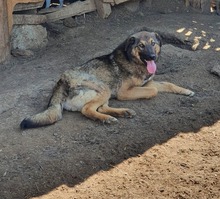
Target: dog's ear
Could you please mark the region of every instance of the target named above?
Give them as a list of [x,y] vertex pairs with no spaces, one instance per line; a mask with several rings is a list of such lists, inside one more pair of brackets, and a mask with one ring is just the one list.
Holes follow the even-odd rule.
[[161,36],[157,33],[155,33],[156,39],[158,40],[160,48],[162,45],[162,40]]
[[135,45],[136,38],[135,37],[132,37],[128,38],[125,42],[125,50],[124,48],[126,55],[127,58],[130,62],[132,60],[132,56],[131,51],[132,53],[132,47],[134,43]]
[[135,42],[135,37],[131,37],[127,39],[125,43],[125,51],[127,51]]

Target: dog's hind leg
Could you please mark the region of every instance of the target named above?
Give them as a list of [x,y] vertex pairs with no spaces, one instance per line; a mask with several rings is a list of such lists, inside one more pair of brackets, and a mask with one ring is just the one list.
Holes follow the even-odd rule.
[[136,115],[135,111],[131,109],[125,108],[117,108],[109,107],[107,103],[102,106],[98,108],[98,112],[107,114],[118,117],[124,117],[131,118]]
[[98,119],[103,122],[106,123],[118,122],[117,121],[117,119],[109,115],[98,112],[97,110],[100,105],[101,104],[97,101],[94,101],[94,100],[86,104],[83,108],[81,112],[82,112],[82,114],[91,119]]
[[97,111],[99,107],[103,106],[102,105],[107,103],[110,97],[110,90],[108,89],[106,89],[96,95],[93,99],[84,105],[81,111],[82,114],[91,119],[98,119],[103,122],[106,123],[110,123],[115,122],[118,120],[110,115],[104,114]]
[[145,85],[145,86],[151,88],[149,87],[155,88],[159,91],[157,92],[166,92],[178,94],[190,96],[193,96],[195,93],[192,91],[176,85],[172,83],[166,82],[160,82],[154,81],[150,81],[150,82]]

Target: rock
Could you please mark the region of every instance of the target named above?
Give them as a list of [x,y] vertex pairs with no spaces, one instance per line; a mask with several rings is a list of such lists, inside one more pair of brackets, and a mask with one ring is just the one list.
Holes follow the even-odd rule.
[[63,20],[64,27],[65,26],[71,28],[78,26],[77,25],[76,20],[74,18],[70,17],[71,18],[67,18]]
[[11,39],[11,48],[12,50],[16,49],[20,49],[24,50],[29,49],[35,49],[42,48],[46,46],[48,41],[47,37],[47,33],[46,28],[40,25],[18,25],[13,27]]
[[219,76],[220,78],[220,65],[216,65],[211,69],[211,73],[212,73]]
[[152,6],[152,0],[144,0],[143,3],[146,8],[150,9]]
[[138,10],[140,2],[139,0],[132,0],[127,2],[124,4],[124,5],[127,10],[131,12],[136,12]]
[[34,55],[33,51],[29,50],[17,49],[15,49],[11,51],[11,54],[15,57],[30,57]]

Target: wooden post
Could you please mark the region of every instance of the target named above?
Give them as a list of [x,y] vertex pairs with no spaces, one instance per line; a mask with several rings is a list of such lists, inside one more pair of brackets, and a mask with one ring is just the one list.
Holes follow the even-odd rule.
[[111,7],[110,3],[105,3],[101,0],[95,0],[95,3],[97,11],[100,17],[105,18],[107,18],[111,13]]
[[19,3],[36,3],[44,1],[45,0],[7,0],[7,4],[8,16],[8,21],[9,33],[11,32],[13,24],[13,13],[15,5]]
[[8,21],[7,4],[6,0],[0,0],[0,63],[6,60],[7,57],[9,56],[10,52],[9,33]]
[[27,3],[31,2],[33,3],[37,2],[41,2],[44,0],[0,0],[0,63],[6,60],[6,59],[10,54],[10,34],[12,29],[13,23],[13,14],[14,6],[18,3]]
[[95,4],[93,0],[88,0],[84,1],[78,1],[69,5],[66,7],[60,9],[55,12],[47,14],[46,16],[47,18],[47,22],[52,22],[60,19],[64,19],[73,16],[83,14],[88,12],[95,11],[96,9]]

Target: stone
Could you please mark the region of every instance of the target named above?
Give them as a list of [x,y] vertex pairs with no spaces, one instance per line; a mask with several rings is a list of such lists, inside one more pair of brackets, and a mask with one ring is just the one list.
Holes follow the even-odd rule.
[[48,42],[47,35],[47,29],[40,25],[15,25],[13,28],[11,36],[11,49],[20,49],[24,50],[29,49],[37,49],[42,48],[46,46]]
[[216,65],[211,69],[211,73],[212,73],[219,76],[220,78],[220,65]]
[[15,57],[30,57],[34,55],[33,51],[29,50],[17,49],[13,49],[11,52],[11,54]]
[[144,0],[143,3],[146,8],[150,9],[152,6],[152,0]]
[[64,27],[65,26],[70,28],[77,27],[77,25],[76,20],[72,17],[70,17],[63,20]]
[[131,12],[136,12],[139,8],[140,1],[138,0],[132,0],[127,2],[124,4],[124,5],[127,10]]

